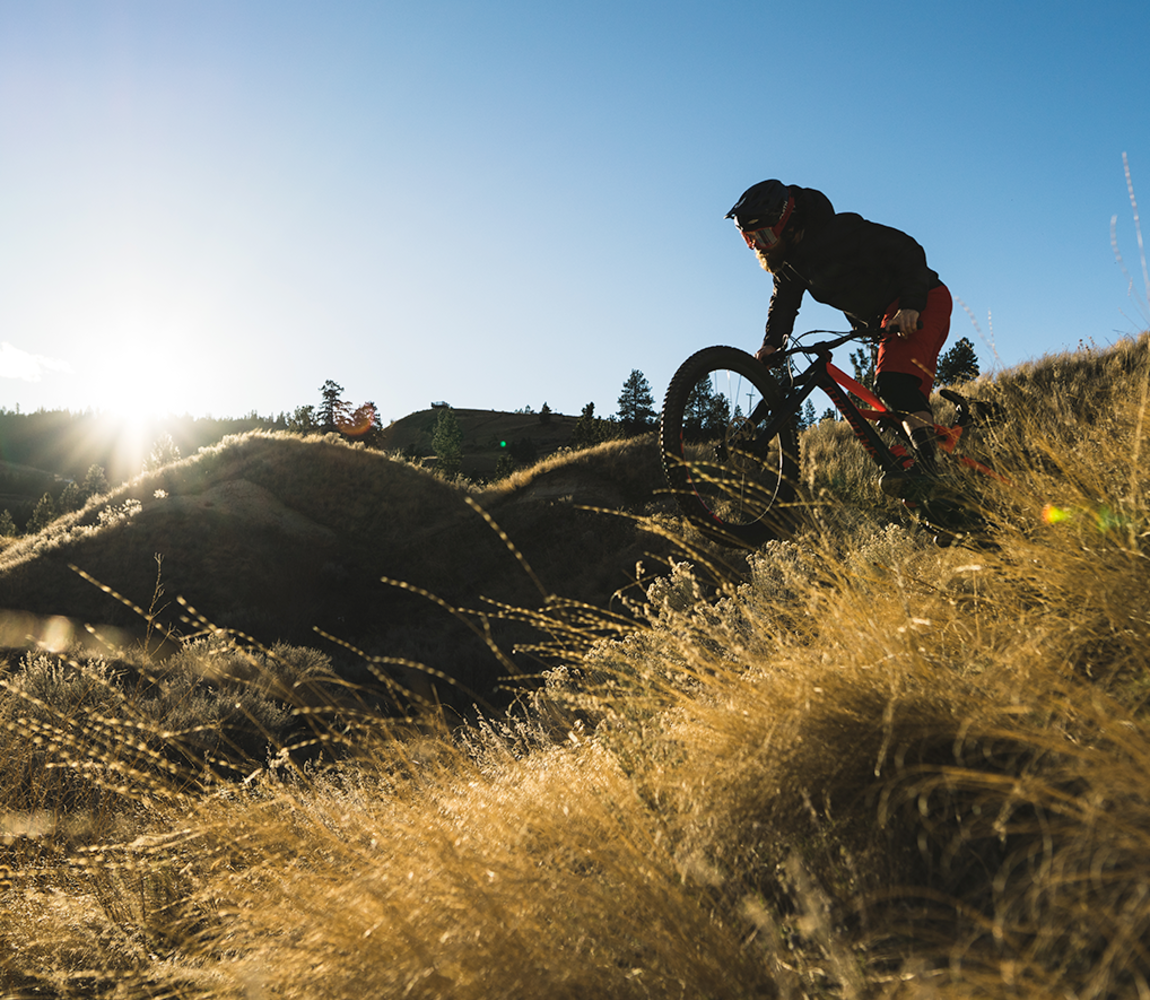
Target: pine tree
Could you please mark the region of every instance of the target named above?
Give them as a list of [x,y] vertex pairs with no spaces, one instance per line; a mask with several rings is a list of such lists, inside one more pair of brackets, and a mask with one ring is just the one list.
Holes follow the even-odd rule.
[[589,447],[597,443],[596,436],[596,419],[594,413],[594,402],[589,402],[583,409],[580,417],[576,422],[572,435],[572,444],[575,449]]
[[341,398],[344,388],[330,379],[325,381],[320,390],[322,401],[317,414],[320,430],[326,433],[338,430],[340,423],[346,421],[350,405]]
[[94,464],[89,467],[81,486],[85,502],[93,496],[102,495],[109,491],[109,486],[104,468]]
[[18,532],[17,527],[10,511],[6,509],[0,514],[0,537],[15,537]]
[[590,447],[615,438],[619,436],[619,425],[616,420],[599,418],[595,416],[594,403],[590,401],[582,410],[580,418],[576,421],[571,440],[571,446],[577,449]]
[[865,346],[850,354],[850,359],[854,372],[855,380],[869,390],[873,391],[875,383],[875,371],[877,356],[877,349],[872,343],[869,347]]
[[57,516],[55,504],[50,494],[46,492],[36,506],[27,527],[27,534],[35,534],[50,524]]
[[702,420],[702,433],[709,438],[720,437],[724,435],[732,417],[728,398],[721,393],[714,392],[711,396],[705,413]]
[[437,457],[437,466],[446,476],[453,476],[458,472],[462,459],[462,449],[463,435],[453,409],[449,407],[440,410],[432,437],[432,447]]
[[688,394],[683,413],[683,429],[689,439],[703,438],[709,430],[716,398],[709,376],[702,376]]
[[939,358],[936,374],[936,383],[943,385],[952,385],[973,380],[981,373],[973,343],[964,336]]
[[86,501],[82,485],[74,480],[66,485],[60,496],[58,505],[61,512],[70,512],[80,509]]
[[546,400],[543,404],[538,416],[540,423],[546,424],[550,423],[552,411]]
[[654,401],[648,380],[639,369],[633,369],[625,382],[618,400],[618,418],[627,434],[632,435],[641,434],[652,426],[655,418]]

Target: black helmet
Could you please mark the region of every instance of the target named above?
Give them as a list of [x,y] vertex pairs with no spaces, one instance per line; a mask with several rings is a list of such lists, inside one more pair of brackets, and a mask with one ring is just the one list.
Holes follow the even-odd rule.
[[771,179],[756,184],[746,191],[724,217],[733,219],[740,230],[749,231],[775,226],[782,218],[789,206],[790,194],[788,187],[779,180]]

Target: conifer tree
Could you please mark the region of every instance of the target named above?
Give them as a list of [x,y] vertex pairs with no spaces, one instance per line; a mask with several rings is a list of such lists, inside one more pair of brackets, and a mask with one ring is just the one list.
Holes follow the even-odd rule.
[[445,475],[452,476],[458,472],[462,459],[462,449],[463,435],[453,409],[448,407],[440,410],[432,437],[432,447],[437,457],[438,467]]
[[58,505],[61,512],[70,512],[80,509],[86,501],[82,485],[74,480],[66,485],[60,496]]
[[692,388],[688,395],[684,408],[683,421],[683,428],[689,438],[697,438],[703,436],[708,427],[716,395],[709,376],[703,376]]
[[17,527],[10,511],[6,508],[0,515],[0,537],[15,537],[18,532]]
[[584,408],[573,430],[571,442],[574,448],[587,448],[615,438],[619,435],[619,426],[617,420],[599,418],[594,415],[594,402],[589,402]]
[[82,483],[81,488],[85,501],[93,496],[105,494],[109,491],[109,486],[104,468],[98,465],[93,464],[89,468]]
[[641,434],[653,425],[655,416],[654,401],[649,382],[640,370],[634,368],[625,382],[618,400],[618,418],[628,436]]
[[57,516],[55,503],[50,493],[46,492],[35,507],[31,518],[27,526],[27,534],[33,534],[39,532],[50,524]]
[[936,375],[936,383],[942,385],[951,385],[972,380],[980,375],[980,369],[973,343],[964,336],[939,357]]
[[317,414],[320,430],[326,433],[336,431],[340,425],[346,418],[350,405],[341,398],[345,388],[328,378],[320,389],[322,401]]
[[875,345],[864,345],[849,355],[854,374],[855,380],[869,390],[874,390],[877,349]]
[[589,402],[583,409],[579,418],[576,422],[572,435],[572,445],[576,448],[582,448],[589,447],[596,443],[596,419],[594,413],[594,402]]

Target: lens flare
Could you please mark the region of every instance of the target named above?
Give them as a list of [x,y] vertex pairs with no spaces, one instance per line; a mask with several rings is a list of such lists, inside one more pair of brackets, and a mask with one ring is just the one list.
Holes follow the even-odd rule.
[[1043,508],[1041,516],[1044,522],[1051,525],[1064,523],[1081,516],[1086,518],[1101,533],[1106,533],[1112,530],[1130,528],[1133,522],[1127,517],[1106,506],[1091,510],[1067,508],[1048,503]]
[[372,403],[366,403],[352,412],[337,413],[335,419],[338,430],[345,435],[355,437],[362,436],[372,429],[376,422],[376,411]]

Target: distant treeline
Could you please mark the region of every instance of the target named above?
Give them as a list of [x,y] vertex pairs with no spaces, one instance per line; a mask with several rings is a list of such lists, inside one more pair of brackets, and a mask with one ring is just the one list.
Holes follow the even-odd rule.
[[137,475],[156,442],[168,435],[184,456],[227,435],[262,428],[287,429],[287,417],[264,418],[253,412],[242,418],[182,417],[164,417],[128,425],[119,415],[61,410],[42,410],[24,414],[0,407],[0,461],[50,472],[67,480],[81,480],[93,464],[105,468],[109,481],[116,483]]
[[381,425],[373,402],[357,407],[342,399],[343,387],[328,379],[319,390],[319,405],[306,404],[272,418],[253,411],[239,418],[172,416],[128,420],[118,414],[84,411],[46,410],[24,413],[0,407],[0,461],[41,470],[68,480],[82,480],[94,464],[101,467],[113,485],[138,475],[159,446],[168,459],[189,455],[228,436],[259,429],[302,433],[337,431],[375,445]]

